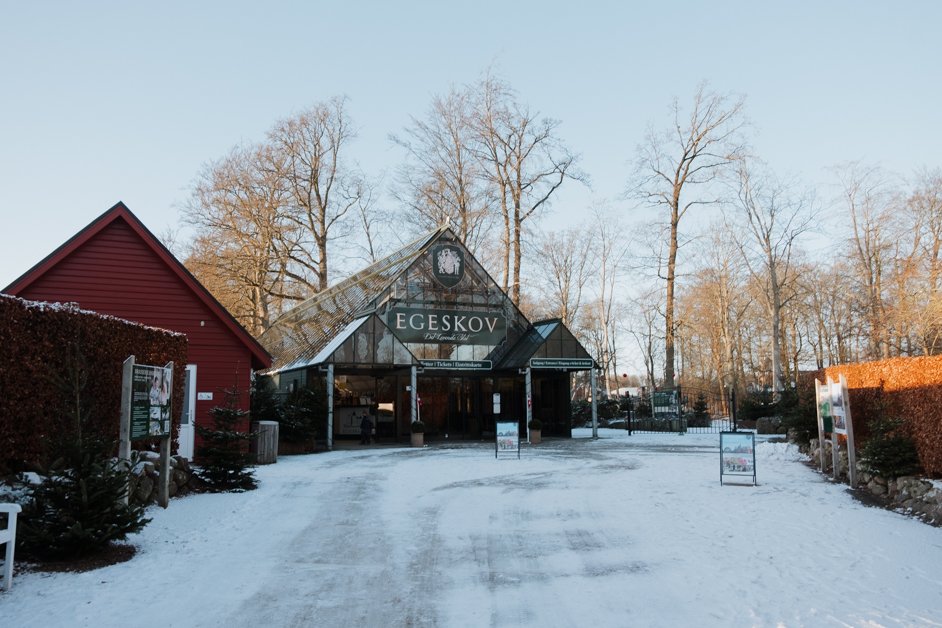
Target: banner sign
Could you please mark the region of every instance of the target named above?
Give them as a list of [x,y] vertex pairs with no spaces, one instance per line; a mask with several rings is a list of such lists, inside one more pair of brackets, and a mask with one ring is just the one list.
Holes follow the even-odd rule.
[[515,421],[511,422],[496,422],[496,444],[495,457],[499,458],[501,454],[515,453],[518,458],[520,450],[519,427],[518,422]]
[[530,367],[534,369],[591,369],[593,366],[593,359],[552,358],[530,358]]
[[427,369],[460,370],[492,370],[493,366],[490,360],[475,361],[461,360],[430,360],[425,359],[420,360],[421,366]]
[[507,323],[502,313],[495,312],[449,309],[427,309],[403,307],[392,307],[389,312],[387,325],[403,343],[437,343],[483,345],[498,345],[506,336]]
[[751,432],[721,432],[720,437],[721,469],[721,485],[724,475],[740,476],[751,476],[754,485],[756,481],[755,444],[755,435]]
[[157,436],[166,436],[170,435],[171,423],[172,368],[134,364],[132,372],[131,413],[130,439],[134,440]]

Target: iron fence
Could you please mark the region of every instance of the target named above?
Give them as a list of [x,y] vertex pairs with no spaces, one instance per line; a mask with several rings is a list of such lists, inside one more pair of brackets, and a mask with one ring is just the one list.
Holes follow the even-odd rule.
[[670,390],[658,390],[637,400],[628,412],[626,428],[631,432],[718,433],[735,429],[735,394],[728,398],[713,391],[678,387]]

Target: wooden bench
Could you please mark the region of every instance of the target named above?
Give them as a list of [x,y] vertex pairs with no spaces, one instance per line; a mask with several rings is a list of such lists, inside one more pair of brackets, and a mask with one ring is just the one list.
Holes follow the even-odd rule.
[[4,503],[0,503],[0,514],[7,514],[7,520],[6,528],[0,529],[0,545],[6,544],[3,580],[3,587],[8,590],[12,587],[13,566],[15,544],[17,515],[21,510],[20,504]]

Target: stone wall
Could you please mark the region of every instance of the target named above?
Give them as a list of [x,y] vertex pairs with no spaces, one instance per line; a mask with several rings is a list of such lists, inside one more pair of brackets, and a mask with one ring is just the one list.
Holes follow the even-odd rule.
[[[942,482],[911,476],[905,476],[894,479],[888,479],[868,473],[863,462],[857,460],[857,490],[865,491],[877,501],[887,508],[915,516],[933,525],[942,525]],[[838,478],[844,482],[849,482],[848,467],[848,458],[846,449],[841,448],[838,452]],[[807,452],[816,468],[820,468],[820,450],[818,439],[812,439]],[[827,473],[832,471],[832,443],[826,440],[824,444]]]
[[[158,495],[158,484],[160,468],[160,456],[157,452],[145,451],[132,452],[132,459],[136,457],[137,461],[132,470],[130,486],[130,499],[135,502],[145,504],[156,503]],[[169,486],[169,497],[185,492],[189,488],[192,474],[188,460],[184,457],[178,456],[171,456],[170,461],[171,466]]]

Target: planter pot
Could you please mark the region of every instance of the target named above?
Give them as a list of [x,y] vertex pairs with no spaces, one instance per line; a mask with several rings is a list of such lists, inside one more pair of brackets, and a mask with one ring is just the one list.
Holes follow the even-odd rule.
[[542,440],[541,435],[541,430],[537,430],[531,429],[530,432],[530,444],[540,444]]
[[424,447],[424,433],[411,433],[411,447]]

